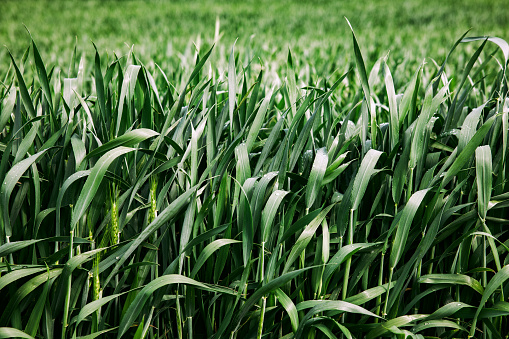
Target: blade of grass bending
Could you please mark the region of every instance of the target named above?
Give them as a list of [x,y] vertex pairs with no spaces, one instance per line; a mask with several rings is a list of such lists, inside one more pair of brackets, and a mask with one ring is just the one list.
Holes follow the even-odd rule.
[[223,293],[235,295],[232,291],[223,287],[211,285],[206,285],[190,278],[180,275],[173,274],[162,276],[152,281],[143,288],[137,295],[122,318],[119,327],[117,338],[121,338],[127,331],[137,318],[142,311],[145,304],[153,293],[160,288],[172,284],[183,284],[190,285],[203,290],[219,293]]
[[239,205],[237,222],[238,230],[242,232],[242,245],[243,261],[245,267],[250,260],[254,237],[253,225],[252,210],[251,205],[249,201],[252,195],[253,189],[257,179],[255,178],[250,178],[245,181],[243,188],[241,190],[241,194],[240,201]]
[[349,198],[351,202],[350,208],[353,210],[357,210],[363,197],[372,174],[376,173],[374,168],[379,159],[383,152],[371,149],[366,154],[360,165],[359,170],[354,180],[352,194]]
[[441,307],[434,312],[426,318],[425,317],[424,321],[434,320],[437,320],[452,316],[453,315],[460,310],[464,308],[473,308],[473,306],[460,302],[451,302]]
[[399,106],[399,125],[403,126],[406,117],[409,117],[407,126],[411,125],[414,120],[415,111],[417,106],[417,102],[416,104],[419,88],[421,75],[424,62],[419,65],[419,67],[410,81],[409,84],[404,93]]
[[[10,254],[22,249],[39,242],[47,240],[48,238],[44,239],[37,239],[20,241],[12,242],[7,243],[0,246],[0,257],[5,257],[9,255]],[[1,288],[1,282],[0,284],[0,290]],[[1,280],[3,278],[0,278],[0,282]]]
[[[55,222],[56,220],[55,235],[57,236],[61,236],[61,230],[60,215],[61,204],[65,193],[70,186],[72,184],[76,181],[82,178],[89,176],[92,170],[87,170],[85,171],[79,171],[74,173],[65,180],[58,192],[58,195],[56,203],[56,217]],[[57,252],[59,247],[57,242],[55,245],[55,252]]]
[[[318,324],[313,324],[312,326],[317,328],[320,330],[327,336],[331,339],[335,339],[337,338],[332,331],[329,326],[322,323],[316,323]],[[322,317],[325,319],[328,319],[332,321],[340,330],[345,337],[347,339],[353,339],[353,337],[350,332],[347,328],[336,321],[334,319],[326,317]]]
[[279,288],[278,288],[274,290],[274,295],[275,293],[276,297],[281,304],[285,309],[289,316],[293,332],[296,333],[297,330],[299,326],[299,319],[296,307],[292,300]]
[[419,283],[438,284],[446,284],[463,285],[471,287],[472,289],[481,294],[484,294],[484,289],[481,284],[477,280],[466,275],[460,274],[429,274],[420,277],[418,281]]
[[101,69],[101,63],[99,54],[96,45],[93,43],[94,48],[96,53],[95,53],[94,76],[95,81],[96,89],[97,100],[99,104],[100,113],[103,115],[106,114],[106,103],[105,92],[104,81]]
[[45,284],[41,293],[30,315],[30,317],[25,328],[25,332],[32,336],[36,336],[38,330],[40,326],[40,322],[42,317],[45,305],[46,304],[49,291],[53,283],[48,279]]
[[[36,268],[26,268],[22,269],[14,270],[0,277],[0,290],[1,290],[6,286],[11,283],[17,280],[22,279],[30,275],[41,272],[46,271],[46,267],[38,267]],[[14,244],[16,243],[11,243]]]
[[[76,321],[76,330],[82,321],[86,319],[86,317],[93,313],[104,305],[117,298],[122,295],[129,293],[134,290],[129,290],[124,292],[103,297],[97,300],[91,302],[87,304],[82,308],[77,316]],[[142,289],[139,287],[135,289],[135,290]]]
[[[371,120],[371,135],[372,147],[376,149],[376,121],[375,112],[372,112],[372,102],[370,88],[365,66],[360,48],[357,41],[353,28],[348,19],[345,17],[349,27],[351,28],[354,49],[355,59],[359,76],[364,94],[364,96],[366,103],[366,108]],[[364,153],[368,151],[365,148],[363,152]],[[367,125],[367,121],[363,122]]]
[[278,176],[278,172],[270,172],[264,175],[255,186],[251,199],[253,226],[253,232],[257,232],[256,231],[260,222],[262,210],[263,205],[266,193],[267,187],[274,178]]
[[24,158],[27,153],[32,146],[33,148],[34,141],[37,134],[37,130],[39,129],[40,123],[41,122],[34,122],[31,128],[28,133],[24,136],[20,144],[19,144],[13,164],[15,164]]
[[16,184],[24,173],[28,170],[28,168],[46,153],[48,149],[46,149],[27,158],[17,163],[8,171],[0,188],[0,214],[2,214],[0,217],[0,237],[1,235],[0,244],[3,245],[6,241],[6,237],[10,237],[12,234],[8,209],[10,196]]
[[73,210],[70,227],[71,231],[73,231],[79,220],[83,215],[90,204],[101,183],[106,172],[111,163],[120,156],[127,153],[136,150],[133,148],[129,148],[121,146],[109,151],[100,158],[92,169],[83,187]]
[[97,248],[97,249],[90,251],[74,256],[68,260],[65,264],[59,280],[56,296],[54,294],[54,303],[59,310],[61,306],[62,307],[66,292],[67,292],[66,287],[67,281],[72,278],[72,272],[80,265],[86,262],[95,258],[95,255],[99,253],[105,249],[103,248]]
[[16,100],[16,91],[15,87],[11,87],[9,90],[8,95],[2,101],[2,109],[0,113],[0,131],[3,131],[7,123],[11,118],[11,114],[13,111]]
[[31,293],[38,287],[49,279],[52,279],[59,276],[62,272],[62,268],[57,268],[49,271],[49,273],[43,273],[31,279],[24,284],[16,290],[15,294],[11,296],[9,303],[6,305],[0,318],[0,324],[4,324],[9,321],[16,307],[19,307],[21,302]]
[[478,204],[478,211],[479,215],[483,222],[485,222],[489,202],[490,202],[492,187],[492,158],[490,146],[486,145],[477,147],[475,151],[476,165],[476,177],[478,196],[477,202]]
[[349,302],[356,305],[361,305],[385,293],[394,286],[394,282],[391,282],[371,288],[355,295],[348,297],[343,301]]
[[328,157],[325,146],[322,148],[318,149],[311,170],[306,188],[305,199],[306,197],[306,209],[309,210],[313,205],[317,199],[319,195],[323,179],[327,168],[328,161]]
[[[399,219],[395,219],[393,223],[397,222],[397,228],[391,248],[391,251],[389,259],[389,281],[392,281],[393,272],[403,254],[407,241],[409,232],[415,215],[429,189],[425,189],[414,193],[410,198],[403,210]],[[387,291],[383,314],[386,314],[387,310],[386,308],[388,304],[389,291]]]
[[433,91],[436,92],[438,88],[440,78],[445,69],[447,63],[449,58],[458,45],[462,42],[466,35],[468,34],[469,30],[468,30],[456,41],[451,49],[448,53],[443,63],[437,73],[435,77],[436,81],[433,84]]
[[390,150],[392,151],[399,142],[400,119],[399,117],[398,108],[395,90],[392,75],[386,61],[383,62],[385,76],[384,78],[386,90],[389,102],[389,110],[390,140]]
[[[489,119],[481,126],[470,140],[465,147],[454,161],[451,166],[447,171],[444,176],[442,184],[444,186],[461,170],[471,157],[474,154],[475,150],[481,143],[495,121],[498,116],[494,115]],[[440,171],[433,181],[438,180],[437,176],[440,176]]]
[[206,246],[200,254],[190,274],[190,278],[193,280],[200,269],[211,255],[220,248],[226,245],[238,243],[241,243],[241,241],[230,239],[217,239],[211,243]]
[[506,265],[498,272],[491,279],[483,292],[482,297],[474,317],[470,330],[469,334],[471,337],[475,336],[477,319],[478,319],[480,313],[483,309],[486,302],[492,295],[509,277],[509,265]]
[[468,330],[462,326],[452,321],[448,320],[432,320],[428,321],[426,318],[425,322],[419,324],[412,328],[412,333],[416,333],[432,328],[451,328],[459,330],[466,332],[468,332]]
[[150,129],[143,128],[139,128],[128,132],[123,135],[112,140],[100,146],[89,153],[86,157],[86,159],[90,159],[94,157],[102,155],[107,152],[115,148],[120,146],[129,147],[133,146],[149,138],[160,135],[159,133],[154,131]]
[[458,137],[458,144],[457,148],[459,153],[464,149],[467,144],[472,138],[476,132],[478,123],[479,123],[480,117],[487,103],[486,101],[484,104],[472,110],[466,117],[461,127],[461,130]]
[[413,315],[407,315],[392,319],[386,322],[379,325],[374,329],[369,332],[366,336],[367,339],[379,338],[380,337],[389,331],[389,329],[393,326],[397,328],[404,326],[414,321],[423,319],[428,316],[424,314],[417,314]]
[[88,335],[76,337],[74,335],[73,339],[94,339],[100,336],[105,333],[118,329],[118,327],[114,327],[108,329],[95,332]]
[[284,273],[280,276],[264,285],[255,291],[246,301],[242,306],[236,316],[233,323],[235,327],[232,332],[237,332],[242,321],[244,317],[255,304],[260,301],[263,296],[280,287],[291,281],[304,272],[314,267],[308,267],[302,269],[296,270],[286,273]]
[[426,155],[425,150],[425,146],[427,143],[426,134],[425,130],[433,115],[439,107],[447,98],[448,85],[444,85],[438,93],[433,97],[432,85],[428,87],[421,112],[417,120],[417,122],[413,130],[409,160],[409,168],[411,171],[416,168],[418,161]]
[[479,56],[483,49],[486,43],[486,39],[471,57],[467,65],[464,70],[462,79],[457,88],[455,89],[456,93],[452,103],[449,108],[448,113],[446,117],[445,128],[450,129],[454,120],[454,114],[456,110],[456,104],[462,88],[465,83],[469,78],[469,74],[471,70],[475,63],[479,60]]
[[251,125],[251,127],[248,133],[246,141],[247,148],[248,154],[252,150],[256,139],[258,136],[261,127],[264,121],[267,110],[272,97],[272,90],[269,90],[259,107],[255,117]]
[[53,112],[53,103],[52,101],[47,72],[34,40],[32,38],[32,43],[35,63],[39,80],[41,84],[42,90],[46,99],[51,112]]
[[300,338],[307,321],[311,319],[315,315],[322,312],[329,311],[336,311],[352,313],[360,314],[374,317],[381,318],[375,314],[357,305],[348,302],[336,300],[325,300],[312,308],[301,321],[298,329],[295,335],[297,339]]
[[121,89],[118,105],[118,111],[116,119],[116,127],[114,135],[115,139],[117,137],[120,131],[121,124],[124,118],[124,128],[126,128],[130,122],[129,120],[125,121],[123,113],[125,100],[127,100],[128,107],[130,106],[130,102],[134,99],[134,91],[136,83],[138,79],[138,74],[142,66],[136,65],[129,65],[125,73]]
[[356,253],[360,250],[371,247],[378,244],[372,243],[356,243],[349,245],[343,246],[327,263],[324,270],[323,276],[324,292],[327,288],[327,286],[333,274],[345,260],[352,257]]
[[272,193],[267,202],[262,212],[261,217],[261,227],[262,241],[265,243],[269,241],[269,237],[272,233],[271,227],[273,224],[275,215],[284,198],[289,192],[281,190],[277,190]]
[[395,280],[394,293],[391,293],[390,297],[388,301],[387,310],[390,311],[395,304],[397,298],[398,298],[411,271],[413,271],[418,263],[424,256],[432,245],[433,241],[438,233],[438,229],[442,222],[446,222],[442,218],[444,211],[447,206],[444,206],[439,213],[433,220],[431,224],[427,229],[427,231],[425,235],[417,247],[415,252],[410,259],[406,262],[405,266],[403,266],[401,274],[399,278]]
[[497,44],[502,51],[505,59],[505,66],[507,65],[509,58],[509,45],[506,41],[502,39],[497,37],[486,36],[483,36],[479,37],[472,37],[464,38],[460,41],[464,43],[469,42],[483,40],[487,40],[493,43]]
[[307,246],[311,240],[317,229],[321,224],[323,220],[330,211],[335,205],[333,204],[327,207],[320,212],[306,227],[302,232],[299,237],[295,243],[292,247],[291,251],[287,259],[283,270],[283,274],[289,272],[290,268]]
[[9,55],[11,59],[13,65],[15,69],[17,79],[23,105],[25,108],[30,119],[32,119],[36,117],[36,112],[29,93],[22,75],[17,66],[11,53],[9,51]]
[[6,327],[0,327],[0,338],[8,338],[6,339],[13,338],[24,338],[33,339],[35,338],[26,333],[20,330],[14,328]]

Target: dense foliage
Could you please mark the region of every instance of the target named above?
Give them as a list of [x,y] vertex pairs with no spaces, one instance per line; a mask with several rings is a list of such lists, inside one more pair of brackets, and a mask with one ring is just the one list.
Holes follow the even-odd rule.
[[21,59],[12,56],[0,92],[0,337],[85,338],[105,337],[168,338],[281,338],[473,337],[505,338],[509,324],[509,238],[507,234],[509,197],[507,148],[509,106],[506,69],[509,56],[509,45],[500,38],[459,38],[443,64],[428,59],[416,68],[390,69],[390,55],[367,62],[352,30],[350,64],[332,66],[341,70],[323,75],[299,55],[288,51],[284,65],[260,65],[243,47],[240,54],[232,46],[230,56],[213,53],[224,44],[200,52],[188,49],[172,72],[154,65],[146,66],[132,53],[106,62],[99,48],[90,64],[74,52],[68,72],[45,63],[34,41]]

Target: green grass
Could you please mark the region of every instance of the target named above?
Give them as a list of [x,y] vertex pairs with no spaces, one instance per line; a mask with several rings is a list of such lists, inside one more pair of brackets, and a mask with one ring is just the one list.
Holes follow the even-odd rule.
[[[463,10],[473,16],[443,16],[453,5],[433,5],[433,16],[425,7],[419,17],[413,1],[404,7],[339,5],[301,3],[267,4],[265,20],[257,23],[260,34],[251,40],[247,35],[253,27],[247,21],[236,26],[233,21],[254,10],[253,21],[263,9],[237,3],[230,6],[205,3],[198,10],[208,14],[194,26],[180,25],[174,43],[178,52],[166,56],[168,26],[150,26],[154,41],[128,29],[140,42],[140,50],[120,47],[123,39],[86,21],[86,34],[101,36],[94,47],[80,41],[73,53],[74,42],[45,29],[64,24],[57,21],[44,25],[34,18],[30,43],[15,42],[1,63],[0,116],[0,337],[53,338],[374,338],[507,338],[509,308],[508,165],[507,153],[509,106],[506,69],[509,52],[504,26],[492,26],[502,39],[460,39],[465,30],[458,26],[444,33],[438,28],[446,20],[474,20],[474,2],[465,2]],[[101,12],[97,2],[83,2],[82,16],[104,13],[107,6],[124,6],[125,13],[161,21],[166,14],[156,6],[162,3],[106,2]],[[289,24],[325,17],[312,24],[326,30],[322,41],[314,39],[309,29],[295,29],[289,48],[275,32],[278,19]],[[68,3],[46,3],[44,12],[66,17],[75,12]],[[507,14],[501,10],[484,17],[485,7],[475,12],[482,28]],[[9,17],[30,15],[19,10],[25,3],[1,3]],[[216,11],[227,13],[220,19],[223,35],[212,48]],[[199,50],[192,48],[191,26],[204,38]],[[327,10],[347,13],[356,35],[340,14],[333,18],[323,15]],[[399,21],[366,19],[385,10]],[[111,18],[114,29],[128,24],[129,15]],[[173,14],[193,10],[194,6],[176,2]],[[420,40],[429,44],[423,50],[412,51]],[[328,20],[337,25],[337,33],[326,29]],[[275,15],[286,4],[289,16]],[[414,31],[425,27],[434,31],[428,35]]]
[[[77,3],[66,1],[21,1],[0,1],[1,22],[0,27],[0,44],[6,46],[16,55],[21,56],[31,40],[22,24],[25,24],[37,42],[45,61],[51,65],[68,66],[73,46],[77,45],[78,53],[90,58],[94,52],[91,41],[113,61],[112,54],[125,55],[134,44],[136,54],[147,63],[155,62],[162,66],[170,60],[180,62],[179,56],[194,43],[210,45],[215,39],[216,19],[219,19],[222,47],[216,49],[227,55],[230,47],[237,38],[239,51],[250,50],[243,58],[260,57],[266,62],[275,61],[277,66],[284,66],[288,47],[301,57],[297,59],[311,64],[323,75],[343,66],[350,59],[352,46],[348,28],[344,23],[344,16],[348,17],[358,32],[360,45],[364,46],[367,62],[372,62],[391,51],[393,65],[411,62],[411,70],[427,56],[442,62],[452,43],[470,28],[472,36],[487,35],[504,37],[509,35],[509,6],[505,0],[466,0],[459,3],[450,0],[357,2],[353,1],[230,1],[226,2],[208,1],[82,1]],[[8,64],[8,53],[0,48],[0,69],[5,69]]]

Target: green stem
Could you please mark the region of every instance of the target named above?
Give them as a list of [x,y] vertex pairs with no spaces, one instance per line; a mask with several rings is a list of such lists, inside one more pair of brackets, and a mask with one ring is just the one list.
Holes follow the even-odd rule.
[[[378,286],[384,285],[383,284],[383,279],[384,263],[385,251],[383,250],[381,254],[381,259],[379,273],[378,282]],[[377,305],[378,305],[375,313],[381,316],[384,316],[380,314],[381,308],[381,296],[380,294],[377,298]],[[380,319],[376,318],[374,323],[378,323]],[[387,293],[387,295],[389,291],[388,289]]]
[[261,310],[259,322],[258,329],[257,339],[261,339],[263,331],[264,313],[265,313],[266,305],[266,297],[262,297],[262,308]]
[[410,168],[410,172],[408,186],[406,199],[407,201],[408,202],[412,194],[413,188],[413,173],[414,169],[412,168]]
[[[71,288],[71,276],[68,277],[67,286],[67,292],[66,294],[64,310],[62,328],[62,339],[66,338],[65,337],[66,331],[68,324],[68,315],[70,306]],[[72,229],[70,232],[69,254],[69,260],[72,259],[73,255],[73,238],[74,232]]]
[[[342,296],[342,300],[346,299],[347,295],[348,283],[348,279],[350,274],[351,262],[352,260],[350,256],[347,260],[345,267],[345,271],[343,283]],[[353,244],[354,225],[355,221],[355,210],[351,209],[350,212],[350,221],[349,225],[348,234],[347,245],[349,245]]]
[[388,302],[390,291],[390,285],[391,283],[394,270],[394,267],[390,267],[389,274],[389,283],[386,295],[386,297],[383,312],[384,313],[380,316],[385,317],[387,314],[387,310]]

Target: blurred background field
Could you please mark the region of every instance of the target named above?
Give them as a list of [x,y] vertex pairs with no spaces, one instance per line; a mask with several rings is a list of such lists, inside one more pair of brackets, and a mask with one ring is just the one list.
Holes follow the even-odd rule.
[[[45,63],[62,66],[68,65],[75,45],[78,53],[90,59],[94,56],[93,41],[101,53],[120,56],[127,54],[132,45],[137,56],[145,63],[154,62],[164,67],[164,63],[174,64],[189,47],[208,48],[217,37],[219,27],[219,43],[214,53],[227,54],[237,38],[236,49],[242,52],[249,49],[247,59],[260,58],[266,63],[275,62],[274,68],[286,63],[288,47],[306,64],[310,57],[320,73],[328,73],[351,59],[351,37],[344,16],[348,18],[356,31],[368,65],[390,52],[390,63],[398,65],[403,62],[419,63],[427,56],[441,62],[455,41],[470,28],[469,36],[488,35],[504,38],[509,37],[509,2],[505,0],[468,0],[460,1],[442,0],[328,1],[206,1],[0,1],[0,44],[6,46],[18,60],[30,43],[30,37],[23,25],[27,26],[37,44]],[[9,64],[7,50],[3,47],[0,51],[0,70],[4,73]],[[474,46],[468,46],[466,52],[470,55]]]

